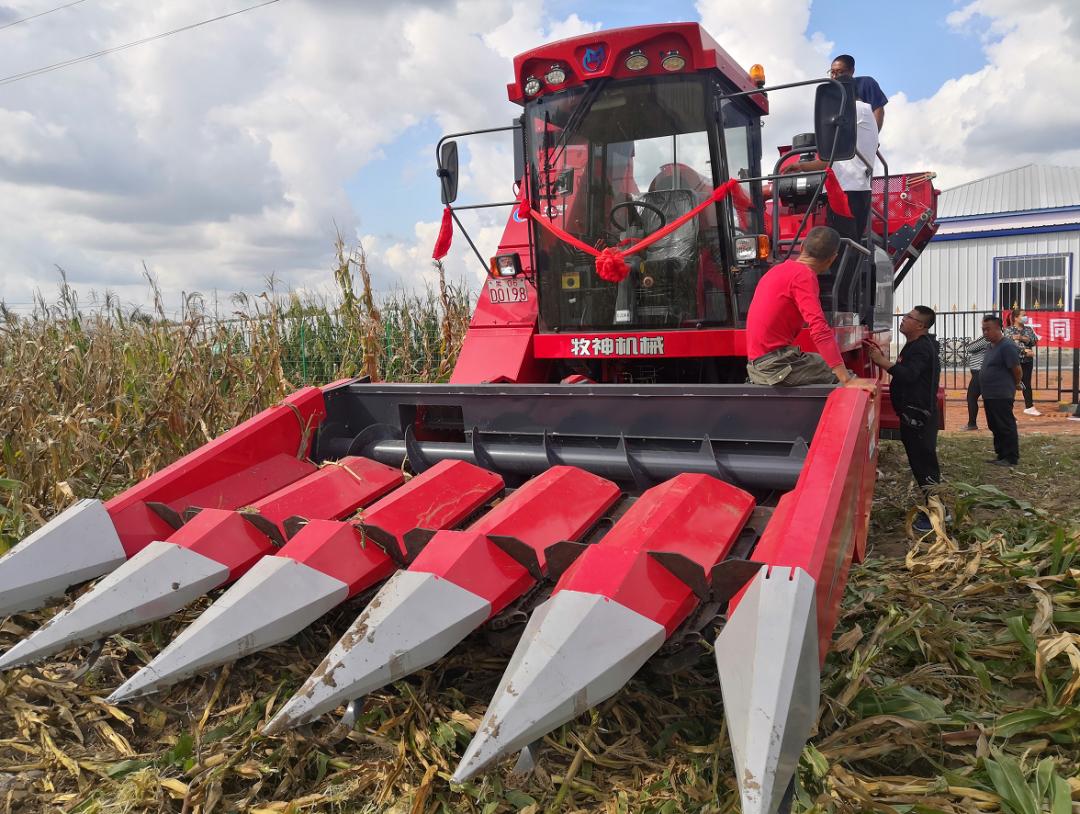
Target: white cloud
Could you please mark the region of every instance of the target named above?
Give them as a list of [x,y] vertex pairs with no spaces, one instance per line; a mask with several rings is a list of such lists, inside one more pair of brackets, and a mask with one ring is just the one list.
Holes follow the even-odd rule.
[[[508,125],[521,109],[506,102],[506,85],[512,78],[512,58],[517,54],[543,43],[597,31],[599,23],[584,21],[574,13],[562,20],[550,20],[544,17],[542,6],[535,3],[515,2],[506,20],[480,37],[488,52],[485,70],[492,83],[477,90],[486,95],[484,99],[474,98],[467,117],[441,114],[437,118],[444,133]],[[514,200],[512,134],[506,132],[463,139],[459,145],[462,159],[458,204]],[[461,211],[458,215],[483,258],[488,258],[496,252],[509,212],[506,208]],[[448,276],[476,287],[483,281],[485,270],[456,224],[453,248],[443,263]],[[394,258],[386,258],[385,266],[397,273],[404,269],[400,259],[406,256],[429,263],[439,223],[417,223],[414,234],[416,241],[405,255],[396,245]],[[381,268],[379,253],[368,253],[374,268]],[[465,62],[477,59],[482,49],[468,51]],[[463,64],[460,70],[469,71],[468,64]]]
[[[0,299],[26,302],[36,286],[51,288],[58,263],[81,288],[112,289],[128,300],[146,300],[142,261],[157,275],[173,307],[183,290],[259,290],[271,272],[292,287],[320,288],[328,281],[335,224],[346,236],[359,233],[364,215],[383,205],[382,189],[362,189],[356,212],[344,186],[363,166],[382,157],[409,128],[425,122],[444,132],[507,124],[518,109],[505,100],[513,55],[534,45],[596,30],[600,25],[577,14],[553,20],[540,2],[476,0],[381,3],[334,0],[287,0],[260,10],[79,66],[4,86],[0,101]],[[969,75],[946,80],[930,98],[914,100],[899,92],[890,101],[882,145],[894,169],[933,169],[944,187],[1027,162],[1080,164],[1080,107],[1073,79],[1080,74],[1080,10],[1072,0],[1035,4],[1013,0],[975,0],[949,14],[948,25],[984,35],[985,66]],[[222,13],[219,0],[163,4],[100,0],[3,31],[0,77],[114,45]],[[821,76],[834,49],[827,33],[810,30],[810,0],[699,0],[697,7],[706,29],[745,67],[760,61],[772,84]],[[396,235],[364,238],[376,284],[383,289],[430,280],[430,253],[438,222],[403,223]],[[504,134],[462,142],[461,201],[508,200],[513,193],[510,136]],[[775,145],[810,127],[810,90],[773,93],[765,134],[767,163]],[[507,215],[505,209],[461,213],[483,255],[494,253]],[[476,280],[483,271],[459,232],[446,265],[451,278]],[[401,175],[432,172],[430,148],[424,148]],[[9,19],[39,10],[28,0],[0,8]]]
[[[1053,0],[1033,5],[1025,0],[975,0],[945,15],[947,24],[957,32],[981,36],[986,62],[979,70],[957,78],[943,78],[941,87],[926,99],[912,100],[902,91],[891,96],[880,146],[893,171],[934,170],[938,175],[937,186],[944,188],[1027,163],[1080,165],[1080,97],[1075,82],[1080,73],[1080,6],[1072,0]],[[700,0],[697,5],[705,27],[744,67],[756,62],[764,63],[770,84],[822,76],[834,49],[827,32],[809,31],[810,0],[767,0],[747,6],[737,0]],[[784,144],[791,134],[809,129],[810,95],[796,90],[772,94],[770,116],[766,117],[766,145]],[[776,156],[767,146],[766,157]]]
[[[809,31],[811,0],[763,0],[749,4],[741,0],[699,0],[696,5],[704,27],[723,48],[745,69],[756,63],[764,66],[768,84],[782,84],[822,77],[831,59],[833,44],[820,32]],[[776,146],[790,144],[792,136],[813,129],[813,87],[783,90],[770,94],[770,114],[763,119],[763,169],[770,170],[777,156]]]
[[[28,302],[35,287],[51,288],[59,264],[80,289],[111,289],[125,299],[146,300],[143,261],[154,271],[174,308],[182,290],[259,290],[270,273],[295,288],[316,287],[327,281],[335,222],[345,235],[355,234],[361,219],[347,196],[344,184],[412,126],[431,118],[443,132],[508,122],[514,108],[505,99],[505,85],[510,73],[510,33],[537,42],[590,29],[575,14],[565,20],[548,20],[540,6],[502,1],[383,3],[292,0],[78,66],[5,86],[0,102],[0,214],[6,238],[0,242],[0,299]],[[143,4],[128,0],[102,0],[7,30],[0,60],[0,77],[143,37],[222,13],[220,2],[201,0],[180,4]],[[387,246],[387,258],[372,260],[388,277],[376,281],[382,289],[426,279],[435,227],[401,225],[415,245]],[[480,198],[509,197],[509,135],[502,143],[472,146],[475,170],[466,165],[462,191]],[[362,190],[364,208],[380,206],[380,189]],[[460,246],[451,258],[451,273],[466,274]],[[29,1],[4,9],[11,17],[33,12]],[[498,216],[471,217],[482,228]],[[426,155],[420,172],[432,171]]]
[[986,63],[980,70],[943,83],[942,87],[928,99],[912,100],[899,93],[890,101],[882,145],[895,159],[893,166],[902,169],[931,169],[939,173],[938,185],[944,188],[1028,163],[1080,165],[1080,109],[1075,77],[1080,76],[1080,7],[1070,0],[1033,4],[1014,0],[976,0],[950,15],[947,22],[956,29],[984,32]]

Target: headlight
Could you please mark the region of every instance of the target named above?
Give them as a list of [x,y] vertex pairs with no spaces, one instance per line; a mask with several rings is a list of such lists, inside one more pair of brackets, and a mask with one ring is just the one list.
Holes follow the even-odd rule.
[[735,242],[736,258],[739,261],[750,261],[756,259],[758,254],[758,243],[757,236],[738,237]]
[[624,63],[627,69],[633,71],[641,71],[648,67],[649,63],[649,59],[641,49],[636,49],[631,51]]
[[756,259],[768,259],[771,248],[771,243],[768,235],[760,234],[759,235],[738,237],[735,242],[736,261],[750,261]]
[[682,70],[686,65],[686,60],[681,56],[677,50],[672,50],[663,54],[661,64],[664,70],[672,72]]
[[566,81],[566,71],[563,65],[558,64],[554,64],[544,76],[545,82],[550,86],[560,85]]
[[520,256],[517,252],[509,254],[498,255],[492,258],[490,262],[491,277],[514,277],[519,276],[522,272]]
[[540,92],[541,88],[541,84],[539,79],[533,76],[527,78],[524,84],[524,91],[526,95],[534,96]]

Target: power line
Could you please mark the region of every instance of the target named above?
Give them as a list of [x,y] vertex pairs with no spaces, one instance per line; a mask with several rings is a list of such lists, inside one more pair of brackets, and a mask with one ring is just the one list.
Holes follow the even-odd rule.
[[74,0],[72,2],[44,11],[7,23],[0,25],[1,30],[53,13],[80,4],[86,0]]
[[5,77],[0,78],[0,86],[13,83],[28,78],[57,70],[144,44],[248,12],[279,2],[279,0],[264,0],[264,1],[235,11],[121,45],[112,47],[71,59]]

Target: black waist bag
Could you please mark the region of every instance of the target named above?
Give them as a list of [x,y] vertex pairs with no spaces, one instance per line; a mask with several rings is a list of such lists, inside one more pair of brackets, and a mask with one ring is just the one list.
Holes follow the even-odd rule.
[[907,405],[900,413],[899,418],[902,424],[913,429],[920,429],[930,424],[934,414],[928,410],[911,405]]

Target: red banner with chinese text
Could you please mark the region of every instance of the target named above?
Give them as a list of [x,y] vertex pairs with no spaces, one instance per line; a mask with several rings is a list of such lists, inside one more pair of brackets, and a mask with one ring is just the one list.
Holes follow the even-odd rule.
[[1044,347],[1080,348],[1080,312],[1056,311],[1024,311],[1028,318],[1028,323],[1039,337],[1039,346]]

